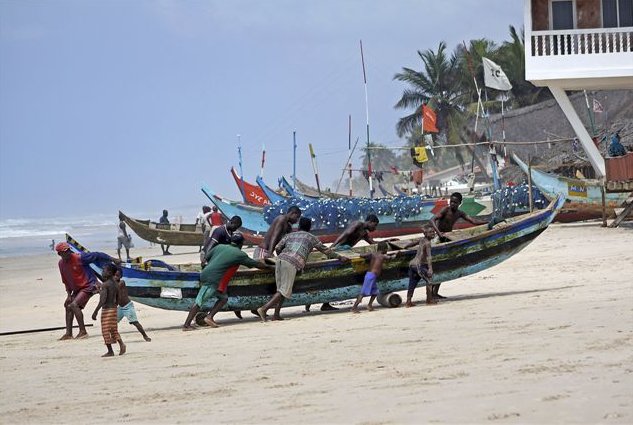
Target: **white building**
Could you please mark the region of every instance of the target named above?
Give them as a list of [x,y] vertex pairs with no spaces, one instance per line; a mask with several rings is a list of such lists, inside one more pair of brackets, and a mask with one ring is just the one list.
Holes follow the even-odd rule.
[[548,87],[568,119],[583,146],[598,177],[605,177],[605,162],[566,94],[566,90],[585,90],[633,89],[633,0],[524,0],[525,56],[526,79],[536,85]]

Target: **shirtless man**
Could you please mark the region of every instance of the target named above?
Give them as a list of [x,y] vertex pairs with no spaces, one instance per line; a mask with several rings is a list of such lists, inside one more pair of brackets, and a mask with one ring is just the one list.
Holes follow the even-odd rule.
[[253,256],[254,259],[263,259],[272,257],[273,253],[273,250],[286,234],[292,231],[292,225],[298,222],[302,213],[298,206],[292,205],[288,210],[286,214],[280,215],[274,219],[267,232],[266,233],[263,243],[254,249]]
[[[430,223],[439,237],[440,242],[448,242],[452,240],[444,235],[445,233],[451,232],[455,223],[461,218],[466,221],[474,225],[478,225],[487,224],[487,222],[475,219],[466,214],[458,209],[462,201],[462,195],[457,192],[450,195],[449,205],[445,207],[436,215],[431,219]],[[435,298],[446,298],[439,294],[440,283],[436,285],[432,285],[433,289],[433,294]]]
[[379,291],[376,283],[381,273],[384,260],[388,258],[395,258],[395,255],[386,255],[379,252],[367,254],[361,256],[370,260],[369,268],[365,276],[363,285],[359,294],[351,310],[354,313],[360,313],[358,306],[364,297],[369,295],[370,299],[367,308],[368,311],[373,311],[373,303],[376,297],[379,293]]
[[117,303],[118,301],[117,314],[117,323],[121,321],[125,317],[131,325],[136,327],[143,337],[145,341],[150,342],[151,338],[146,333],[144,329],[138,320],[136,315],[136,311],[134,305],[130,299],[128,294],[128,290],[125,282],[122,278],[122,271],[118,267],[114,275],[114,280],[117,284],[118,290],[118,296]]
[[[329,247],[335,251],[342,251],[351,249],[354,246],[361,240],[365,240],[367,243],[372,244],[376,243],[369,234],[377,228],[379,221],[378,217],[373,214],[369,214],[364,221],[358,221],[352,222],[338,238],[334,242],[334,243]],[[321,307],[321,311],[337,310],[338,309],[325,302]],[[310,311],[310,306],[309,304],[304,307],[306,312]]]
[[92,315],[92,319],[96,321],[98,311],[103,307],[101,315],[101,325],[103,338],[108,351],[101,357],[108,357],[115,356],[111,345],[116,341],[120,348],[119,355],[123,355],[126,351],[126,347],[121,338],[118,332],[117,325],[117,307],[118,289],[113,277],[116,272],[117,268],[114,264],[110,263],[104,266],[102,272],[103,283],[100,290],[100,300]]
[[412,301],[413,294],[421,278],[426,282],[426,304],[435,304],[438,302],[434,299],[433,292],[433,286],[430,280],[433,274],[431,251],[431,241],[435,236],[435,231],[429,224],[422,228],[424,236],[418,241],[413,241],[403,247],[406,249],[418,245],[416,256],[410,261],[408,270],[409,282],[406,302],[404,307],[412,307],[415,305]]
[[350,249],[354,246],[361,240],[365,240],[367,243],[372,244],[377,243],[370,237],[369,233],[374,231],[377,227],[379,223],[379,220],[377,216],[373,214],[369,214],[364,221],[356,221],[351,223],[346,229],[334,242],[330,248],[338,251]]

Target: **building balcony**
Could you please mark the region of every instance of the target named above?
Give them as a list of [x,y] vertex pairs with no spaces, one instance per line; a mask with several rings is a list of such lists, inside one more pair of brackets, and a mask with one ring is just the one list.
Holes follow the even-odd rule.
[[526,31],[526,43],[525,47],[526,61],[526,79],[538,86],[555,85],[567,90],[593,89],[600,90],[623,88],[633,88],[633,27],[622,27],[618,28],[602,28],[544,31]]

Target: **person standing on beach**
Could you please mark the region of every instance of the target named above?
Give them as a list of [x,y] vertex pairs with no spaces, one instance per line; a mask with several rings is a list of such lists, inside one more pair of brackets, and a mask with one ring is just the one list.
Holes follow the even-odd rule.
[[[159,224],[170,224],[168,217],[168,210],[164,209],[162,215],[159,219]],[[161,243],[161,248],[164,256],[165,255],[170,255],[173,253],[169,252],[170,245],[165,245]]]
[[[461,203],[463,198],[460,192],[456,192],[450,195],[449,205],[445,207],[436,215],[431,219],[430,223],[433,228],[439,237],[439,241],[443,243],[452,241],[444,234],[452,231],[454,225],[460,218],[474,225],[480,225],[487,224],[487,222],[475,219],[469,216],[459,209]],[[445,297],[439,294],[440,283],[435,285],[432,285],[434,298],[444,299]]]
[[201,211],[196,218],[196,225],[200,224],[203,234],[203,244],[204,245],[200,246],[199,252],[201,252],[206,241],[210,235],[211,231],[211,227],[210,225],[209,218],[211,214],[211,208],[207,205],[203,206]]
[[405,307],[412,307],[415,305],[412,301],[413,294],[421,278],[425,281],[426,299],[426,304],[436,304],[437,301],[434,297],[431,281],[433,274],[431,248],[431,241],[435,236],[435,231],[432,226],[427,225],[423,227],[423,237],[418,241],[415,240],[404,246],[404,250],[418,245],[416,256],[410,262],[408,272],[409,280],[407,296]]
[[125,247],[127,259],[128,263],[130,260],[130,254],[131,238],[127,231],[125,222],[123,214],[119,212],[119,220],[117,242],[117,252],[119,260],[121,260],[121,248]]
[[299,220],[299,231],[286,234],[276,246],[275,249],[278,255],[275,270],[275,278],[277,291],[269,301],[257,310],[261,320],[265,322],[267,310],[274,307],[275,309],[273,320],[283,320],[280,315],[280,309],[284,301],[291,297],[295,278],[297,272],[303,270],[308,256],[314,248],[325,254],[330,258],[335,258],[345,262],[350,261],[345,257],[340,255],[323,245],[317,237],[309,233],[312,222],[309,218],[301,217]]
[[92,315],[92,319],[96,321],[98,312],[103,307],[101,315],[101,326],[103,338],[108,351],[101,357],[110,357],[114,355],[112,344],[117,342],[120,348],[119,355],[125,354],[126,350],[126,346],[123,342],[118,332],[117,325],[117,309],[118,289],[114,278],[117,268],[114,264],[108,263],[103,267],[102,276],[104,281],[100,290],[100,300]]
[[302,213],[299,207],[294,205],[289,207],[287,213],[276,217],[273,221],[265,235],[264,240],[261,245],[256,247],[253,252],[253,258],[256,259],[268,258],[273,256],[273,250],[282,238],[288,233],[292,232],[292,225],[297,223]]
[[137,318],[135,307],[129,297],[127,287],[125,282],[122,278],[122,271],[118,266],[114,276],[114,280],[117,285],[118,293],[117,301],[118,305],[117,310],[117,324],[125,317],[131,325],[136,327],[143,337],[145,341],[150,342],[151,338],[146,333],[143,327],[140,323]]
[[[378,217],[374,214],[368,214],[365,221],[361,221],[361,220],[350,223],[343,233],[340,234],[330,247],[332,249],[336,251],[343,251],[348,250],[355,246],[360,240],[364,240],[371,245],[376,243],[371,237],[369,233],[375,231],[379,223]],[[338,310],[328,303],[323,303],[320,309],[323,311]],[[306,312],[310,311],[310,303],[304,307]]]
[[360,256],[370,260],[369,268],[365,275],[363,284],[360,292],[351,310],[354,313],[360,313],[358,306],[365,296],[371,296],[367,307],[367,311],[373,311],[373,303],[375,299],[379,294],[377,283],[377,281],[382,271],[383,264],[385,259],[390,259],[395,258],[395,255],[388,255],[378,252],[367,254]]
[[59,340],[68,340],[73,338],[72,330],[73,324],[75,318],[80,329],[75,339],[80,339],[87,338],[88,334],[85,328],[83,315],[82,311],[88,301],[98,290],[99,285],[95,274],[89,264],[100,262],[100,263],[111,262],[120,263],[119,259],[115,259],[106,254],[101,252],[77,253],[72,252],[68,243],[62,242],[55,245],[55,250],[61,258],[58,263],[62,281],[66,289],[67,297],[64,303],[65,312],[66,332]]
[[215,315],[228,301],[227,291],[228,279],[223,279],[227,271],[234,266],[244,265],[248,267],[254,267],[262,269],[270,269],[273,267],[265,263],[263,259],[258,261],[250,258],[246,253],[241,250],[244,239],[242,233],[234,233],[231,238],[231,243],[218,245],[208,251],[206,259],[207,264],[200,274],[200,288],[195,301],[190,310],[182,329],[184,331],[189,331],[197,329],[191,325],[193,320],[200,310],[203,305],[209,298],[214,297],[218,300],[209,312],[204,319],[205,323],[213,328],[219,326],[213,319]]

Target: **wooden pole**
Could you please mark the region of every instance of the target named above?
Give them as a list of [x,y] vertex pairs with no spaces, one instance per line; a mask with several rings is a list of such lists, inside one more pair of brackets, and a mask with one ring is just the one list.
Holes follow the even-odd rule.
[[319,183],[318,169],[316,160],[316,156],[315,154],[311,143],[309,143],[309,149],[311,157],[313,169],[314,171],[317,187],[318,193],[320,197],[321,195],[320,182]]
[[529,205],[529,209],[530,213],[533,212],[533,205],[532,188],[531,167],[531,156],[528,155],[528,187]]
[[602,179],[601,191],[602,211],[602,227],[607,227],[606,203],[605,186],[605,181],[606,180]]

